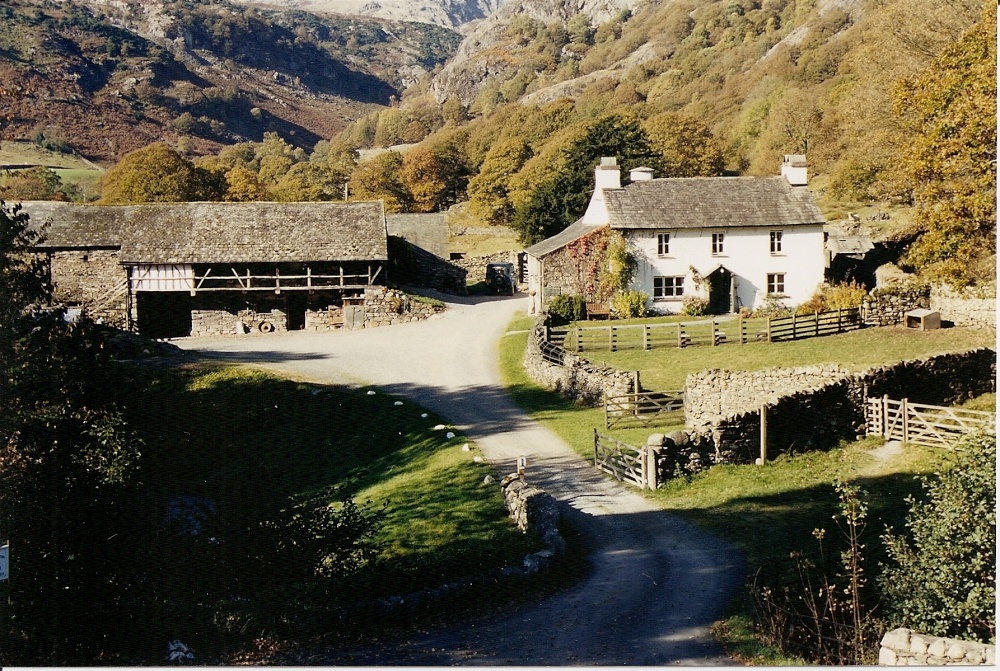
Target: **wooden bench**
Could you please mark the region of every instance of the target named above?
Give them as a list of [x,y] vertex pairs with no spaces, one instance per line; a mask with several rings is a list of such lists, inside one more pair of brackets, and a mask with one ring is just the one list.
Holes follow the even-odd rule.
[[610,311],[608,305],[596,302],[587,302],[586,305],[587,320],[596,319],[610,319]]

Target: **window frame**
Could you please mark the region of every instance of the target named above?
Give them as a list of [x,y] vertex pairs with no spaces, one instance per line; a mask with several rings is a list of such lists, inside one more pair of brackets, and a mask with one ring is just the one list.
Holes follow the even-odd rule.
[[711,248],[713,257],[714,256],[724,255],[725,233],[723,232],[712,232],[712,246]]
[[786,276],[788,274],[784,272],[776,272],[774,273],[766,273],[766,279],[767,295],[785,295]]
[[657,256],[662,257],[666,257],[670,256],[670,248],[671,234],[668,232],[659,232],[656,234]]
[[784,255],[783,246],[783,230],[770,230],[770,255]]
[[[678,276],[663,276],[653,276],[653,301],[679,300],[683,299],[684,293],[684,287],[686,276],[682,275]],[[657,287],[658,280],[660,284],[659,290]],[[667,293],[669,287],[670,294]]]

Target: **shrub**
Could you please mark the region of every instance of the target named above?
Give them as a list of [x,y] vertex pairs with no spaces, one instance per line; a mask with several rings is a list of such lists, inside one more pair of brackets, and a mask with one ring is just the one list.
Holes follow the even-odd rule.
[[622,319],[645,316],[646,311],[645,307],[648,297],[645,293],[634,291],[627,291],[617,294],[612,298],[610,307],[615,316]]
[[881,585],[894,623],[933,635],[995,643],[996,570],[996,439],[994,435],[980,434],[968,437],[958,449],[955,464],[947,471],[922,480],[927,500],[918,502],[911,497],[907,499],[911,507],[906,523],[909,532],[906,536],[888,533],[883,537],[891,561],[881,576]]
[[682,303],[682,313],[691,316],[702,316],[708,314],[709,303],[707,299],[689,295],[684,297]]
[[768,294],[761,305],[753,314],[754,317],[784,317],[791,315],[791,310],[784,305],[783,301],[786,297],[781,294]]
[[583,295],[561,294],[556,296],[550,301],[548,310],[551,315],[566,323],[573,321],[582,320],[586,318],[586,303]]

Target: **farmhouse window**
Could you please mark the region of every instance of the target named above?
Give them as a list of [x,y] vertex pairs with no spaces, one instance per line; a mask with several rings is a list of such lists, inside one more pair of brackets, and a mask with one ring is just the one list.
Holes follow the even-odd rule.
[[785,288],[785,273],[769,273],[767,276],[767,294],[784,294]]
[[683,294],[684,276],[657,276],[653,278],[653,298],[658,299],[681,298]]
[[667,256],[670,252],[670,233],[659,233],[657,236],[657,252],[658,256]]
[[770,254],[778,254],[782,253],[782,243],[783,231],[778,230],[770,232]]
[[712,254],[715,255],[723,254],[724,250],[724,233],[712,233]]

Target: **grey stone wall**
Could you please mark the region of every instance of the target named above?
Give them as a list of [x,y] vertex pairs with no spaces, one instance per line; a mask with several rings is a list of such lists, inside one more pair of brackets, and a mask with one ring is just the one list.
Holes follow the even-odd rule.
[[382,287],[371,287],[365,289],[365,328],[369,328],[423,320],[444,310],[443,306],[436,306],[413,299],[403,291]]
[[913,309],[930,307],[930,288],[923,286],[912,286],[908,284],[898,284],[872,290],[865,298],[862,303],[862,319],[866,325],[875,326],[888,326],[903,322],[905,317],[905,313]]
[[[755,379],[752,374],[731,372],[730,378],[693,375],[688,379],[691,384],[685,391],[686,413],[690,402],[692,415],[712,421],[691,428],[692,437],[713,442],[719,461],[730,463],[752,463],[760,451],[760,403],[767,403],[768,458],[785,452],[832,448],[842,440],[852,440],[865,433],[865,398],[887,395],[895,399],[906,398],[913,402],[936,405],[950,405],[996,390],[996,352],[988,347],[964,352],[943,354],[870,368],[862,372],[838,375],[834,370],[818,371],[812,385],[770,401],[762,394],[753,390],[749,382]],[[732,392],[728,407],[739,408],[741,403],[747,410],[727,416],[716,413],[721,403],[718,388],[723,379],[742,380],[733,388],[745,390],[745,397]],[[780,368],[767,373],[780,376]],[[830,373],[830,378],[824,383],[823,375]]]
[[523,563],[528,572],[532,573],[548,567],[551,562],[565,553],[565,541],[559,531],[560,513],[557,502],[550,494],[527,483],[522,475],[514,473],[504,477],[500,484],[503,497],[510,517],[523,532],[536,531],[546,548],[525,558]]
[[969,290],[963,291],[957,291],[948,286],[941,285],[932,287],[930,295],[930,309],[940,312],[942,319],[953,322],[957,326],[965,326],[996,329],[997,303],[995,287],[990,291],[985,291],[981,295]]
[[331,331],[343,327],[343,310],[340,306],[332,305],[325,309],[307,309],[305,315],[305,324],[304,329],[314,331]]
[[216,336],[244,335],[264,332],[259,329],[259,324],[266,322],[274,328],[269,332],[287,332],[287,315],[281,310],[274,307],[271,311],[259,312],[250,310],[204,309],[192,309],[191,314],[192,325],[191,330],[191,336],[199,337]]
[[126,325],[128,316],[127,291],[123,290],[128,275],[120,264],[118,250],[82,250],[56,251],[49,254],[50,277],[53,284],[53,300],[58,303],[79,304],[86,306],[88,315],[94,319],[121,328]]
[[632,374],[614,369],[596,366],[588,361],[559,347],[550,346],[546,349],[562,363],[556,364],[545,359],[542,354],[541,345],[545,340],[545,326],[547,315],[542,315],[535,323],[529,337],[524,360],[524,368],[530,377],[544,386],[553,389],[564,396],[577,400],[586,405],[597,406],[602,403],[605,390],[610,395],[626,394],[633,391],[634,379]]
[[687,427],[697,430],[715,425],[727,417],[758,410],[765,403],[773,403],[783,397],[807,390],[815,390],[832,382],[844,379],[849,374],[847,369],[835,364],[793,368],[774,368],[757,371],[706,370],[688,375],[685,388],[685,422]]
[[490,263],[513,263],[516,271],[518,260],[518,253],[515,251],[506,251],[487,255],[475,256],[449,262],[467,271],[466,282],[472,284],[485,281],[486,266]]
[[995,646],[981,643],[919,634],[905,628],[898,628],[885,634],[881,642],[879,666],[899,666],[996,665]]

